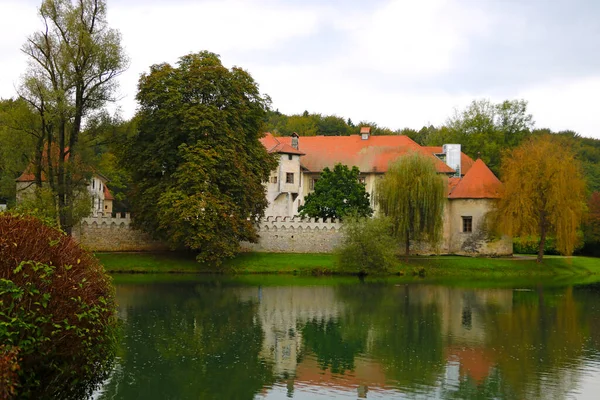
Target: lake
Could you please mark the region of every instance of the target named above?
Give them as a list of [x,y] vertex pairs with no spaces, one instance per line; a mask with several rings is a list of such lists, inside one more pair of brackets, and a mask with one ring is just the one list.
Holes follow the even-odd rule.
[[420,398],[595,399],[600,396],[600,284],[574,286],[554,283],[519,283],[499,285],[467,282],[442,284],[424,281],[397,280],[362,282],[357,279],[303,278],[268,276],[220,277],[123,275],[115,277],[119,316],[123,319],[123,336],[114,373],[101,390],[93,396],[97,399],[387,399]]

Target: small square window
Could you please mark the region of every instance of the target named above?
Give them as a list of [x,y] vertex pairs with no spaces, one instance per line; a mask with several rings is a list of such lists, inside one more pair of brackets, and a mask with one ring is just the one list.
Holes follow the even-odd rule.
[[277,176],[273,176],[270,178],[270,182],[274,184],[278,183],[277,182]]
[[364,184],[362,185],[366,185],[366,178],[363,176],[358,178],[359,183]]
[[293,155],[292,154],[288,154],[288,160],[293,160]]
[[462,231],[465,232],[472,232],[472,217],[470,216],[463,216],[462,219],[463,227]]
[[286,173],[286,183],[291,184],[295,183],[294,182],[294,173],[288,173],[290,172]]

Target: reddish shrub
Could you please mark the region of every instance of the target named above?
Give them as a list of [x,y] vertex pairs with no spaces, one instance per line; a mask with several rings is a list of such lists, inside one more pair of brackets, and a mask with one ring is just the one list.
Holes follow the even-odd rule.
[[109,373],[115,349],[115,333],[116,319],[113,288],[109,277],[93,255],[82,249],[72,238],[32,217],[0,214],[0,323],[0,342],[19,348],[20,364],[18,394],[20,398],[81,398],[87,396]]
[[6,346],[0,346],[0,399],[5,400],[14,398],[16,394],[16,386],[18,381],[18,377],[17,373],[19,369],[18,356],[18,349]]

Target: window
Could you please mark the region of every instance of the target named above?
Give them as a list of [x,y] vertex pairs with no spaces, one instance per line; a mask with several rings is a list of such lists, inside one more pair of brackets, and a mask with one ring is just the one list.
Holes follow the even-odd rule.
[[288,160],[293,160],[293,155],[292,154],[288,154]]
[[270,182],[276,184],[277,182],[277,176],[273,176],[270,178]]
[[366,178],[363,176],[358,178],[359,183],[364,184],[362,185],[366,185]]
[[287,174],[286,172],[286,183],[291,184],[295,183],[294,182],[294,173],[292,173],[288,172]]
[[92,189],[95,189],[95,179],[92,179]]
[[312,178],[310,181],[309,188],[310,190],[314,190],[316,182],[318,181],[318,178]]
[[463,224],[463,228],[462,231],[465,232],[472,232],[472,217],[470,216],[463,216],[462,219]]

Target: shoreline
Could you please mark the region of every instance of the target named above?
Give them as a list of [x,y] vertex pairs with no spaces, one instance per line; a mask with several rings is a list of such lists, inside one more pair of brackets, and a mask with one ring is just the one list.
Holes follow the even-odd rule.
[[[320,276],[356,276],[356,274],[339,271],[336,265],[336,258],[334,254],[266,253],[241,253],[218,268],[197,263],[193,255],[173,252],[149,253],[119,253],[97,252],[96,256],[104,266],[107,272],[114,274],[211,274],[234,275],[289,275]],[[468,278],[476,279],[519,278],[582,277],[589,277],[597,275],[600,281],[600,258],[577,256],[566,257],[562,256],[545,256],[541,264],[535,263],[535,256],[519,255],[512,257],[491,258],[456,256],[420,256],[400,257],[396,265],[387,274],[378,276],[399,277]]]

